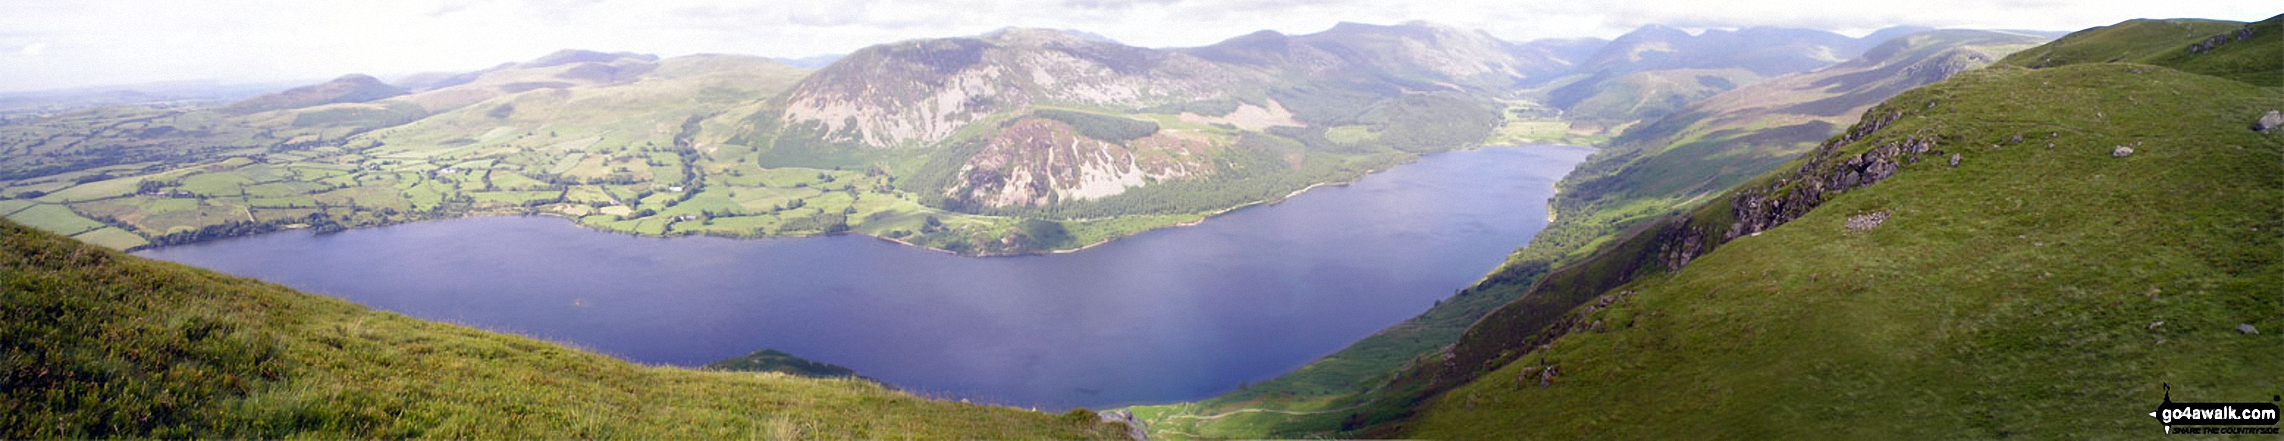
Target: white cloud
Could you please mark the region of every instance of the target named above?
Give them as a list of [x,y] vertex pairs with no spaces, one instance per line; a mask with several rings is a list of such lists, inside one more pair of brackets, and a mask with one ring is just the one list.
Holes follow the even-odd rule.
[[793,57],[852,51],[867,45],[907,39],[977,34],[1006,26],[1081,29],[1142,46],[1197,46],[1266,28],[1294,34],[1321,31],[1340,21],[1387,23],[1422,20],[1484,30],[1510,40],[1583,36],[1610,37],[1645,24],[1703,27],[1787,26],[1820,28],[1858,35],[1892,25],[2072,30],[2146,17],[2196,17],[2255,21],[2275,14],[2273,5],[2251,1],[2151,2],[2142,0],[1939,0],[1834,3],[1827,0],[1761,0],[1746,2],[1675,2],[1667,0],[1570,1],[1211,0],[812,0],[797,2],[731,3],[700,0],[423,0],[379,1],[223,0],[192,2],[127,0],[48,1],[0,0],[0,47],[20,48],[0,68],[0,91],[171,80],[206,79],[249,81],[328,78],[350,72],[378,74],[469,70],[571,48],[654,53],[666,56],[707,52]]

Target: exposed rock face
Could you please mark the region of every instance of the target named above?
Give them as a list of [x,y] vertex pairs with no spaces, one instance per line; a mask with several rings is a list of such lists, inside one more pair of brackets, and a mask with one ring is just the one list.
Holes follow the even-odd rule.
[[1153,181],[1205,175],[1210,169],[1204,154],[1217,147],[1200,134],[1166,130],[1121,144],[1085,137],[1063,122],[1034,117],[1021,119],[998,133],[981,152],[970,158],[957,174],[957,180],[945,195],[992,207],[1047,204],[1057,201],[1095,199],[1115,195]]
[[2272,134],[2277,133],[2284,132],[2280,127],[2284,127],[2284,113],[2277,110],[2270,110],[2256,121],[2252,126],[2253,131]]
[[995,112],[1026,107],[1039,102],[1076,103],[1116,108],[1128,108],[1217,97],[1227,92],[1226,84],[1251,77],[1190,55],[1081,38],[1058,31],[1017,29],[998,32],[983,38],[956,38],[916,41],[877,46],[852,54],[801,82],[787,96],[782,121],[787,127],[806,127],[831,141],[874,147],[910,147],[930,145],[950,137],[961,128]]

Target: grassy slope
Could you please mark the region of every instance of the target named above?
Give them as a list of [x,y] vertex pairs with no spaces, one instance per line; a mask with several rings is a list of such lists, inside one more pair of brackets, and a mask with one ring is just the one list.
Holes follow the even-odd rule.
[[[1973,72],[1890,101],[1908,114],[1869,140],[1843,147],[1849,153],[1908,135],[1941,135],[1939,148],[1964,157],[1957,169],[1932,160],[1906,166],[1896,177],[1833,199],[1792,223],[1717,249],[1674,274],[1652,275],[1622,288],[1632,297],[1585,318],[1609,324],[1607,332],[1576,332],[1433,401],[1406,436],[1453,439],[1525,436],[1797,438],[1834,436],[1979,437],[2157,433],[2141,410],[2162,396],[2159,382],[2171,382],[2180,395],[2208,401],[2255,400],[2279,389],[2276,334],[2239,335],[2238,323],[2284,329],[2278,249],[2284,202],[2284,141],[2244,130],[2245,123],[2284,99],[2284,95],[2231,81],[2148,66],[2091,65],[2042,70],[1998,69]],[[1860,234],[1842,228],[1848,216],[1875,211],[1893,214],[1883,227]],[[1541,359],[1559,372],[1550,387],[1535,385]],[[2138,154],[2112,159],[2112,146],[2140,143]],[[2015,134],[2031,141],[2008,145]]]
[[412,319],[270,284],[122,254],[0,221],[0,323],[0,438],[33,438],[138,436],[375,438],[380,437],[511,438],[819,437],[824,438],[1093,438],[1122,436],[1121,428],[1097,424],[1091,414],[1054,416],[1008,408],[926,400],[858,380],[810,380],[775,374],[728,373],[642,366],[537,340]]
[[2239,22],[2197,19],[2137,19],[2073,33],[2041,47],[2016,53],[2002,60],[1999,64],[2034,68],[2062,66],[2071,64],[2138,61],[2151,55],[2183,47],[2221,33],[2234,30],[2245,24]]
[[[1941,31],[1918,35],[1843,65],[1745,86],[1633,130],[1589,162],[1565,181],[1565,193],[1558,196],[1562,215],[1508,266],[1420,316],[1398,324],[1278,378],[1198,402],[1133,408],[1157,436],[1232,438],[1331,434],[1374,418],[1348,421],[1354,411],[1385,416],[1401,413],[1413,397],[1401,387],[1386,389],[1388,374],[1420,356],[1459,339],[1462,332],[1493,311],[1521,297],[1550,266],[1577,261],[1641,223],[1688,206],[1792,158],[1852,122],[1863,109],[1932,79],[1911,79],[1906,73],[1959,61],[1976,67],[2035,42],[2035,38],[1983,31]],[[1532,309],[1553,309],[1546,317],[1521,315],[1510,320],[1546,320],[1599,293],[1601,289],[1577,289],[1527,300]],[[1574,285],[1606,288],[1609,282],[1575,271],[1557,275]],[[1810,112],[1799,108],[1808,102],[1843,109],[1837,112]]]

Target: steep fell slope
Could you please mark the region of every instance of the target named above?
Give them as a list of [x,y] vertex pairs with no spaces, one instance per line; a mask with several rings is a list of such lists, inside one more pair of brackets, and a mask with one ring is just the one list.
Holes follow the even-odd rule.
[[1717,95],[1626,131],[1564,179],[1554,205],[1563,217],[1533,241],[1547,243],[1542,259],[1580,258],[1588,243],[1606,241],[1629,225],[1694,204],[1796,157],[1852,123],[1866,108],[1911,89],[1989,64],[2006,54],[2039,44],[2038,37],[1992,31],[1946,30],[1898,36],[1852,60],[1812,72],[1789,75]]
[[2049,47],[2017,54],[2001,61],[2005,64],[2037,68],[2083,63],[2123,61],[2163,65],[2186,71],[2228,78],[2263,86],[2284,86],[2284,57],[2277,56],[2284,51],[2284,14],[2254,23],[2242,23],[2206,20],[2135,20],[2073,34]]
[[[1856,59],[1817,71],[1790,75],[1733,90],[1633,130],[1566,177],[1553,205],[1560,216],[1504,267],[1412,320],[1400,323],[1281,377],[1196,403],[1135,408],[1157,433],[1170,436],[1237,437],[1331,435],[1400,413],[1402,404],[1420,392],[1384,388],[1386,373],[1458,339],[1471,323],[1520,296],[1553,267],[1584,259],[1598,247],[1609,246],[1639,224],[1694,205],[1799,155],[1853,122],[1864,109],[1909,88],[1941,80],[1960,71],[1982,66],[2006,53],[2032,45],[2038,38],[1999,32],[1958,30],[1928,32],[1894,38]],[[1576,296],[1542,295],[1526,300],[1530,306],[1560,312],[1600,292],[1596,289]],[[1571,278],[1579,271],[1569,270],[1548,277]],[[1352,417],[1359,410],[1376,416]]]
[[160,437],[469,438],[1121,438],[1124,427],[1098,423],[1091,412],[1056,416],[1008,408],[925,400],[860,380],[814,380],[775,374],[712,372],[638,365],[537,340],[412,319],[248,279],[122,254],[0,220],[0,309],[8,318],[0,329],[0,438]]
[[1476,379],[1427,403],[1424,417],[1401,429],[1407,436],[1466,439],[1504,433],[1543,436],[1781,438],[1838,436],[1969,437],[2137,436],[2163,433],[2142,411],[2166,395],[2160,383],[2170,383],[2175,400],[2261,401],[2278,389],[2284,339],[2238,330],[2284,327],[2284,304],[2273,291],[2283,285],[2284,139],[2247,131],[2246,122],[2284,102],[2284,94],[2233,81],[2146,65],[2092,64],[2040,70],[1986,69],[1904,94],[1867,113],[1867,120],[1811,155],[1656,230],[1656,240],[1618,260],[1641,262],[1642,279],[1600,293],[1601,300],[1538,327],[1486,318],[1442,363],[1442,375]]

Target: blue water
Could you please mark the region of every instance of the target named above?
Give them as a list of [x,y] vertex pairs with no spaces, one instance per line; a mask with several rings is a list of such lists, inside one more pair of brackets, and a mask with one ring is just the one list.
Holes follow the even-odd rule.
[[407,315],[551,339],[645,363],[694,366],[768,347],[854,369],[863,375],[925,395],[1055,409],[1195,400],[1279,375],[1416,314],[1481,277],[1544,226],[1554,182],[1590,152],[1583,147],[1532,146],[1443,153],[1366,177],[1351,186],[1318,188],[1279,204],[1245,208],[1193,226],[1152,231],[1075,253],[997,258],[960,257],[859,236],[772,239],[648,238],[588,229],[551,217],[480,217],[354,230],[328,235],[288,232],[150,250],[139,254],[262,279]]

